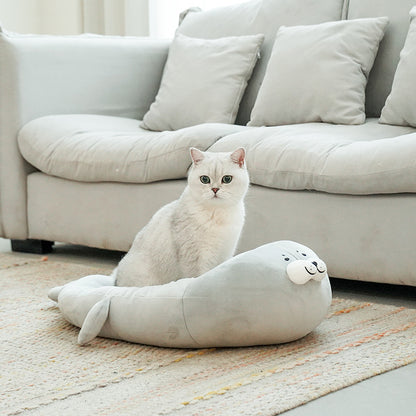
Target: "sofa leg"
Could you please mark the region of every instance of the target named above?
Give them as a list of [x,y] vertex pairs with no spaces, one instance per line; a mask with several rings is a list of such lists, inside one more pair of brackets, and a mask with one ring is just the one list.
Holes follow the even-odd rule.
[[46,254],[51,252],[54,242],[45,240],[29,239],[24,240],[20,240],[12,239],[11,242],[12,251],[39,254]]

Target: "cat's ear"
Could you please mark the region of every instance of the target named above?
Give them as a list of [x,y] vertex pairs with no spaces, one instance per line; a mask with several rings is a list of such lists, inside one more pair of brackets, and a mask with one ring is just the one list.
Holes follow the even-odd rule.
[[244,166],[245,154],[245,149],[243,148],[238,148],[238,149],[234,151],[231,155],[231,160],[235,163],[239,165],[239,167],[243,167]]
[[191,157],[193,161],[194,164],[198,164],[200,162],[204,159],[204,153],[196,148],[191,147],[190,150]]

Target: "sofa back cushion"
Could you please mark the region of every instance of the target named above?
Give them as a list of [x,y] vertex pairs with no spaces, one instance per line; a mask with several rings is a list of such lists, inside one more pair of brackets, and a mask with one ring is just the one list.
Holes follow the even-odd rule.
[[369,77],[366,93],[366,112],[368,117],[378,117],[389,93],[391,89],[393,79],[399,59],[399,55],[404,43],[409,27],[409,12],[416,0],[349,0],[347,19],[353,19],[371,17],[389,16],[389,24],[386,29],[384,37],[380,44],[379,50],[372,70]]
[[262,82],[278,28],[282,25],[289,26],[315,24],[342,19],[344,0],[254,0],[248,2],[209,10],[202,12],[188,13],[177,31],[190,37],[209,38],[218,38],[228,36],[251,35],[263,33],[265,36],[260,59],[255,68],[242,100],[237,118],[237,124],[245,124],[249,121],[251,112],[260,86]]

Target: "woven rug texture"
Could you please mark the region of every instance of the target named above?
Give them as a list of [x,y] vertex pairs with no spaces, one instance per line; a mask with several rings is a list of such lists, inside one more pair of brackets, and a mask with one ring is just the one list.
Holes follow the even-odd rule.
[[0,254],[0,414],[5,415],[155,415],[275,415],[324,395],[386,371],[408,364],[416,360],[416,310],[400,307],[335,298],[327,317],[317,329],[299,341],[280,345],[245,348],[219,348],[195,350],[160,348],[107,339],[98,338],[85,347],[78,346],[76,342],[79,330],[65,321],[55,303],[45,296],[50,288],[89,274],[110,273],[110,267],[93,267],[73,263],[52,261],[40,256],[26,257],[13,254]]

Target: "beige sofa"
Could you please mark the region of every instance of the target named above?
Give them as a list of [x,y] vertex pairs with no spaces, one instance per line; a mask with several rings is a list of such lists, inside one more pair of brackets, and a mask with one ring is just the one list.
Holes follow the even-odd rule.
[[[176,198],[183,190],[190,161],[188,148],[192,146],[214,151],[229,151],[238,146],[245,146],[252,185],[246,200],[247,216],[239,251],[244,251],[270,241],[288,239],[310,246],[327,263],[330,275],[335,277],[416,286],[416,181],[414,161],[416,157],[416,131],[414,127],[379,123],[378,118],[387,98],[409,27],[409,13],[414,1],[328,0],[262,0],[187,15],[177,31],[190,37],[213,38],[263,33],[265,37],[260,58],[251,77],[239,108],[236,124],[209,123],[168,131],[149,131],[138,126],[158,92],[170,42],[162,40],[90,36],[66,37],[18,35],[2,32],[0,39],[0,236],[12,239],[15,250],[48,250],[49,240],[127,251],[136,233],[159,207]],[[325,22],[387,15],[389,23],[368,79],[366,94],[366,122],[352,125],[317,122],[260,127],[246,127],[267,67],[277,30],[281,26],[315,25]]]

